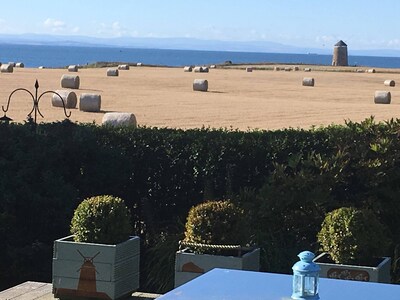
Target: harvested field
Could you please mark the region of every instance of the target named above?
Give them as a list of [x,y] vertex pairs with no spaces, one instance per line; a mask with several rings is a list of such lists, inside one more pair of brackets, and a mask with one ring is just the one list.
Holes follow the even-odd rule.
[[[261,70],[252,64],[253,72],[246,72],[246,66],[211,70],[207,73],[184,72],[183,68],[133,67],[120,73],[119,77],[106,77],[106,68],[79,69],[80,87],[74,91],[78,97],[82,93],[92,93],[101,94],[101,112],[85,112],[72,108],[71,122],[94,122],[100,125],[104,112],[127,112],[135,114],[139,126],[191,128],[208,127],[217,128],[224,127],[244,130],[251,129],[309,128],[314,125],[343,124],[345,120],[360,121],[373,115],[377,121],[400,117],[400,88],[384,86],[384,82],[389,76],[383,71],[390,71],[390,78],[400,82],[400,70],[376,70],[376,73],[358,73],[355,68],[345,68],[341,70],[327,67],[302,66],[299,71],[273,71],[273,66],[268,70]],[[60,89],[60,77],[68,73],[68,69],[42,69],[16,68],[13,73],[0,73],[0,105],[6,105],[9,94],[16,88],[25,87],[33,93],[35,80],[39,81],[39,94],[44,91]],[[32,106],[31,96],[23,92],[18,92],[13,95],[7,115],[18,122],[24,121]],[[38,117],[38,122],[50,122],[64,119],[63,110],[51,106],[51,94],[46,94],[40,101],[40,109],[45,118]],[[391,92],[392,99],[390,105],[374,104],[374,93],[378,90],[386,90]],[[209,84],[208,92],[194,92],[192,87],[194,79],[207,79]],[[303,67],[311,67],[311,76],[317,81],[313,88],[301,86],[305,75]]]

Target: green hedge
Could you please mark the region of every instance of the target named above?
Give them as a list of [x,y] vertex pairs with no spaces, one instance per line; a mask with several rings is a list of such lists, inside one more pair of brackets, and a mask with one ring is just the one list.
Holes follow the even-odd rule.
[[[387,227],[392,239],[392,257],[395,245],[400,244],[399,198],[400,194],[400,164],[399,119],[379,124],[368,118],[365,122],[305,130],[288,129],[275,131],[241,131],[205,128],[189,130],[159,128],[117,129],[65,122],[39,125],[35,131],[27,124],[0,124],[0,239],[3,245],[0,249],[0,270],[8,270],[0,273],[0,289],[25,280],[51,280],[51,250],[53,240],[67,235],[74,208],[84,199],[96,195],[112,195],[124,199],[131,212],[135,230],[142,238],[144,259],[147,251],[161,253],[159,241],[167,241],[167,248],[172,249],[183,228],[188,211],[193,206],[206,200],[232,198],[248,210],[258,242],[263,247],[262,270],[288,273],[297,253],[304,249],[317,250],[316,235],[325,213],[341,206],[365,207],[373,209],[380,219]],[[155,290],[157,285],[147,274],[156,274],[157,264],[148,264],[142,259],[142,288]],[[158,284],[167,290],[170,284],[163,282]],[[34,264],[30,263],[32,257],[38,258]]]

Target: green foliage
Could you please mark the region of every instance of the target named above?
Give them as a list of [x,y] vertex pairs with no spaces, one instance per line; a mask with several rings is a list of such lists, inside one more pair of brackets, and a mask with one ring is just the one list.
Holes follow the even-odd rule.
[[98,196],[84,199],[75,210],[71,223],[71,233],[74,234],[74,240],[78,242],[83,242],[109,244],[117,244],[128,239],[132,232],[132,228],[130,224],[130,213],[123,200],[119,198],[111,196]]
[[[394,246],[400,244],[400,171],[400,119],[377,123],[371,118],[359,123],[349,122],[344,125],[336,125],[308,130],[288,129],[273,131],[256,130],[244,132],[236,130],[202,128],[189,130],[140,127],[136,129],[103,127],[91,124],[55,123],[38,125],[35,133],[29,124],[0,124],[0,241],[0,269],[10,272],[0,274],[0,290],[25,280],[51,281],[51,248],[54,240],[68,234],[73,211],[83,199],[96,195],[114,195],[124,200],[132,215],[131,223],[143,242],[143,257],[158,244],[153,237],[166,236],[166,241],[177,232],[170,229],[179,222],[184,222],[190,208],[209,199],[230,199],[245,210],[256,244],[262,247],[262,271],[290,273],[292,264],[298,252],[305,249],[317,249],[316,235],[326,213],[342,206],[372,209],[385,226],[392,243],[389,254],[395,253]],[[27,263],[33,255],[41,259],[37,266]],[[400,279],[400,267],[394,269],[395,276]],[[155,270],[146,269],[154,274],[159,266],[152,264]],[[393,261],[400,256],[391,255]]]
[[229,200],[224,200],[222,201],[207,201],[191,208],[189,212],[185,226],[185,242],[220,245],[246,245],[250,239],[249,237],[250,233],[247,226],[247,222],[245,217],[244,210],[238,207]]
[[141,264],[141,283],[142,281],[141,289],[163,294],[174,288],[175,255],[179,246],[179,242],[182,238],[182,233],[169,233],[163,232],[156,236],[152,236],[146,248],[141,247],[146,251],[142,251]]
[[298,157],[289,156],[287,164],[275,164],[275,169],[260,190],[244,189],[237,199],[249,213],[251,220],[252,231],[256,233],[256,242],[262,249],[261,254],[262,270],[289,273],[293,262],[287,257],[294,257],[304,249],[313,249],[317,230],[323,218],[325,206],[328,206],[331,200],[331,194],[330,185],[323,182],[330,182],[329,176],[321,172],[320,166],[326,164],[321,162],[322,158],[309,155],[308,157],[296,156]]
[[356,262],[365,263],[376,257],[383,256],[387,250],[388,243],[388,239],[386,238],[384,226],[379,221],[373,212],[365,209],[361,210],[351,207],[343,207],[328,213],[323,221],[321,229],[318,234],[318,240],[323,251],[327,252],[336,263],[347,264]]

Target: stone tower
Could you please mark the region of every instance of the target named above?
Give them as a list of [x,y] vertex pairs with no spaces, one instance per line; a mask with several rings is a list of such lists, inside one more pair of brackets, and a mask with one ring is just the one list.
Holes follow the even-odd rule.
[[334,47],[332,63],[332,66],[348,66],[348,58],[347,45],[341,40],[335,44]]

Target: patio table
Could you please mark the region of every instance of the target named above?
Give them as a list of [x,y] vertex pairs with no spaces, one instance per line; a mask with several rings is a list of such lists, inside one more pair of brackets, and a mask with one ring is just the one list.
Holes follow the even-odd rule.
[[[220,269],[216,268],[180,286],[157,298],[161,300],[259,300],[287,300],[291,299],[292,289],[292,275],[247,271],[224,269]],[[319,291],[320,300],[381,300],[400,300],[400,285],[355,281],[320,278]]]

